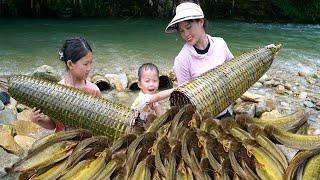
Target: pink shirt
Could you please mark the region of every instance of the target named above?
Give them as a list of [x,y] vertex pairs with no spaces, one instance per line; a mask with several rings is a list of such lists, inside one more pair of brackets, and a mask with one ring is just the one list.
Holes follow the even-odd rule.
[[233,58],[233,56],[228,47],[226,43],[222,38],[216,37],[212,37],[207,35],[210,42],[210,48],[206,54],[198,54],[193,46],[186,43],[183,47],[180,52],[175,59],[174,68],[179,85],[194,78],[215,67],[216,67]]
[[[230,51],[226,43],[223,38],[217,37],[212,37],[208,34],[207,36],[210,42],[210,48],[206,54],[198,54],[193,46],[186,43],[183,47],[180,52],[175,59],[174,68],[178,83],[180,85],[194,78],[199,76],[205,72],[216,67],[233,58],[234,57]],[[217,116],[220,116],[226,113],[228,109],[231,114],[230,106]]]

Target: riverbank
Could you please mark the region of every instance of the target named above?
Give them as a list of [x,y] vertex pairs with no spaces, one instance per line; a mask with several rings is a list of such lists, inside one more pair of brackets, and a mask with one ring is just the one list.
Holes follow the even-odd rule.
[[[250,117],[269,118],[275,118],[291,114],[300,110],[307,112],[309,114],[307,122],[299,132],[306,134],[320,134],[320,68],[314,64],[310,64],[313,68],[298,69],[286,66],[286,64],[276,59],[267,73],[257,82],[240,98],[236,101],[233,107],[234,114],[242,114]],[[11,102],[5,106],[0,104],[0,134],[1,138],[0,145],[0,155],[1,159],[0,176],[2,178],[13,179],[3,172],[3,168],[17,161],[31,146],[31,144],[41,137],[55,132],[43,129],[30,121],[30,108],[20,104],[11,98]],[[123,103],[129,106],[132,102],[138,91],[130,91],[126,88],[119,89],[115,87],[110,90],[103,92],[103,97]],[[162,103],[167,108],[169,108],[167,100]],[[119,69],[119,75],[124,73]],[[125,75],[129,77],[130,73]]]

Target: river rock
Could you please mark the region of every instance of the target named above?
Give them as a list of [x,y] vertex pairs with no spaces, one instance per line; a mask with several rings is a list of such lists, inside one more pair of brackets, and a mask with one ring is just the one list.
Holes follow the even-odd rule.
[[299,96],[299,99],[303,101],[307,98],[308,93],[306,92],[301,92]]
[[1,125],[0,126],[0,131],[3,132],[7,132],[13,136],[17,135],[16,134],[16,132],[14,126],[10,124],[3,124]]
[[35,138],[37,138],[40,130],[41,128],[40,126],[30,121],[20,120],[16,121],[13,124],[17,134],[19,135],[28,136]]
[[312,108],[316,107],[316,105],[309,101],[304,101],[304,103],[303,103],[305,107]]
[[298,74],[299,76],[304,77],[308,74],[307,73],[303,71],[299,71]]
[[261,119],[269,119],[281,117],[284,115],[280,114],[277,110],[273,110],[269,112],[266,112],[262,113],[262,114],[260,118]]
[[10,97],[8,93],[4,91],[0,90],[0,100],[3,104],[7,105],[6,104],[10,103]]
[[278,94],[283,95],[288,94],[286,91],[285,87],[283,85],[279,85],[275,88],[275,92]]
[[45,65],[38,67],[32,74],[32,76],[47,80],[53,82],[58,82],[62,79],[60,75],[55,71],[53,67],[46,65]]
[[125,73],[122,73],[118,74],[119,81],[120,81],[123,88],[126,89],[128,86],[128,79],[126,74]]
[[256,89],[261,88],[263,87],[263,84],[260,82],[257,82],[251,87],[258,88]]
[[[19,157],[13,154],[11,154],[6,151],[2,148],[0,146],[0,163],[1,161],[0,166],[0,179],[2,179],[2,180],[9,176],[7,176],[5,171],[4,170],[5,167],[9,167],[17,161],[18,161]],[[11,179],[15,179],[14,177]],[[8,179],[10,179],[9,177]]]
[[6,105],[6,106],[7,109],[11,109],[14,114],[17,114],[17,108],[16,110],[17,102],[15,99],[11,98],[10,99],[10,103]]
[[37,139],[27,136],[19,135],[15,135],[17,136],[14,136],[14,139],[17,144],[25,151],[29,150],[32,145],[36,140]]
[[289,83],[285,83],[284,86],[286,90],[291,90],[292,89],[292,85]]
[[255,107],[256,109],[255,103],[251,102],[242,102],[244,103],[237,104],[235,105],[234,110],[235,113],[238,114],[244,115],[250,117],[254,117],[255,115]]
[[17,114],[17,120],[27,121],[31,121],[31,109],[27,109]]
[[266,74],[265,74],[257,81],[263,84],[265,82],[270,80],[271,78]]
[[121,91],[125,90],[128,84],[128,79],[125,73],[123,73],[118,75],[116,74],[105,74],[105,76],[109,81],[112,87],[114,87],[116,90]]
[[0,131],[0,146],[5,149],[9,152],[14,154],[17,155],[22,155],[24,151],[23,150],[15,141],[12,135],[8,132],[4,131]]
[[272,111],[275,107],[274,101],[271,99],[266,99],[262,101],[261,101],[256,104],[256,109],[255,116],[259,117],[263,114],[261,113],[268,112]]
[[5,106],[1,100],[0,102],[0,111],[4,109],[5,107]]
[[316,84],[316,79],[310,76],[306,76],[305,78],[308,83],[312,85]]
[[244,101],[257,102],[262,101],[264,97],[264,96],[257,94],[252,93],[248,91],[247,91],[243,94],[242,94],[240,98]]
[[0,124],[10,124],[16,120],[17,118],[16,114],[10,109],[6,109],[8,108],[5,109],[1,111],[0,112]]
[[18,113],[19,113],[28,108],[28,107],[22,104],[18,103],[16,107]]

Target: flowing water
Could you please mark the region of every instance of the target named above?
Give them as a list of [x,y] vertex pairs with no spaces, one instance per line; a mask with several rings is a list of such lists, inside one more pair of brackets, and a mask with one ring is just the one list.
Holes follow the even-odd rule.
[[[175,57],[183,45],[183,41],[177,33],[169,34],[163,32],[169,20],[151,19],[138,19],[131,18],[127,19],[0,19],[0,75],[19,74],[25,74],[33,72],[38,67],[45,64],[52,66],[62,75],[65,71],[65,66],[63,62],[58,60],[58,52],[66,38],[80,36],[87,38],[92,47],[94,55],[94,66],[92,74],[97,73],[103,74],[124,72],[136,75],[138,67],[142,64],[148,62],[152,62],[159,66],[160,72],[163,74],[172,68]],[[297,78],[297,71],[303,71],[311,74],[320,71],[320,57],[319,53],[320,37],[320,25],[285,24],[267,23],[249,23],[233,21],[216,20],[208,22],[207,33],[213,36],[223,37],[234,55],[238,55],[251,49],[264,46],[271,43],[277,44],[282,43],[283,47],[273,64],[269,73],[279,76],[289,82],[297,84],[293,80]],[[103,93],[110,99],[114,99],[130,105],[136,96],[138,92],[133,92],[129,95],[125,93],[113,92]],[[301,91],[312,92],[316,97],[320,95],[320,86],[312,86],[308,91],[304,87],[308,85],[305,81],[301,80]],[[277,98],[278,101],[286,102],[291,105],[288,99]],[[303,102],[298,101],[299,106],[303,106]],[[262,89],[262,95],[267,93]]]
[[[62,45],[64,40],[69,37],[80,36],[85,37],[90,43],[94,52],[94,70],[106,73],[113,73],[123,70],[135,73],[140,64],[147,62],[152,62],[156,64],[160,67],[160,71],[166,71],[172,67],[174,58],[178,53],[184,42],[177,33],[171,34],[164,33],[164,30],[169,20],[151,19],[136,19],[127,19],[0,19],[0,75],[27,73],[31,72],[39,66],[46,64],[52,66],[62,73],[65,71],[64,63],[58,60],[58,52]],[[254,48],[264,46],[271,43],[277,44],[279,43],[283,44],[283,48],[279,54],[277,60],[273,65],[280,65],[289,71],[303,68],[306,71],[313,72],[320,67],[320,57],[319,53],[320,35],[320,25],[282,24],[247,23],[242,22],[217,20],[213,21],[209,21],[207,33],[213,36],[223,37],[234,55],[236,55]]]

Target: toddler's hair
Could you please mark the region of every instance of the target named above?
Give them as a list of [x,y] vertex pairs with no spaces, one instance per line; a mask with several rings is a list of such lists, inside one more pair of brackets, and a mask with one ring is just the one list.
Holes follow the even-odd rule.
[[159,75],[159,71],[157,66],[155,64],[151,63],[146,63],[142,65],[141,65],[138,70],[138,77],[140,82],[143,71],[148,70],[156,70],[158,75]]
[[80,37],[74,37],[76,38],[71,38],[66,40],[64,44],[59,53],[59,59],[67,63],[68,60],[70,60],[74,63],[78,61],[80,59],[85,56],[90,52],[92,52],[91,46],[89,44],[84,38]]

